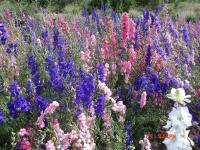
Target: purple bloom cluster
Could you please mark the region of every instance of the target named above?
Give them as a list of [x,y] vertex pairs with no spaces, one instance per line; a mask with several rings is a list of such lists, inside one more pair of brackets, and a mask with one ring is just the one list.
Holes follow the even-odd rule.
[[18,53],[17,49],[18,47],[18,45],[16,44],[10,43],[12,44],[9,44],[7,49],[6,50],[6,51],[9,55],[12,51],[13,50],[16,57],[17,57]]
[[0,34],[1,42],[4,46],[5,45],[8,37],[7,38],[7,33],[2,21],[0,19]]
[[125,145],[126,143],[126,148],[127,150],[131,150],[131,147],[130,147],[133,143],[133,136],[131,132],[132,131],[132,127],[130,122],[126,122],[125,125],[126,140],[126,141]]
[[27,80],[26,91],[27,95],[27,99],[30,100],[31,96],[31,94],[33,91],[31,84],[33,82],[29,79]]
[[46,68],[48,71],[50,78],[50,83],[51,87],[52,87],[58,92],[62,92],[64,88],[64,87],[63,83],[62,78],[59,74],[59,67],[54,61],[53,57],[49,56],[46,60],[47,65]]
[[104,65],[102,64],[101,63],[98,67],[98,79],[102,82],[106,81],[105,80],[104,73]]
[[10,102],[7,103],[7,106],[9,110],[10,116],[12,116],[14,118],[18,117],[21,113],[28,112],[30,109],[30,102],[27,101],[22,93],[22,91],[21,91],[19,86],[18,86],[16,81],[13,81],[11,85],[10,86]]
[[104,94],[100,94],[98,97],[97,101],[94,107],[95,109],[96,114],[100,117],[103,117],[104,113],[104,101],[105,99]]
[[2,21],[0,19],[0,34],[1,42],[4,46],[5,45],[8,38],[7,35],[6,30],[4,26]]
[[175,80],[167,80],[164,82],[160,80],[157,73],[152,71],[147,71],[147,76],[138,77],[136,80],[135,84],[135,88],[133,88],[137,91],[141,89],[143,91],[147,91],[147,93],[149,96],[153,96],[154,91],[155,92],[161,96],[164,96],[169,88],[170,87],[170,83],[172,83],[172,85],[174,85],[173,81]]
[[50,42],[50,38],[48,32],[48,30],[44,30],[46,31],[42,32],[42,36],[43,42],[45,45],[46,47],[47,45],[48,50],[51,50]]
[[2,112],[0,110],[0,125],[4,124],[5,123],[5,119]]
[[49,105],[50,103],[50,101],[43,97],[36,94],[35,95],[35,106],[38,110],[40,115],[40,112],[44,111]]
[[40,69],[34,57],[31,55],[32,56],[28,56],[27,63],[28,61],[28,65],[29,67],[31,72],[32,78],[31,78],[36,88],[36,93],[38,93],[38,94],[42,92],[43,86],[43,85],[40,75]]
[[75,106],[79,109],[82,105],[83,103],[88,110],[91,107],[93,95],[95,90],[95,84],[92,76],[91,76],[86,73],[81,69],[80,68],[80,73],[81,77],[80,78],[79,85],[77,85],[76,90],[76,98],[73,102]]
[[149,44],[147,47],[146,60],[146,66],[150,66],[151,64],[151,46]]

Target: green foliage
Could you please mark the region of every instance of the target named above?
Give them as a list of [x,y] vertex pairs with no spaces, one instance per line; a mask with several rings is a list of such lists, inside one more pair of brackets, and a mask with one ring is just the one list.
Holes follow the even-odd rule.
[[190,15],[188,16],[186,16],[186,21],[189,22],[195,22],[196,21],[194,16]]
[[88,11],[91,12],[93,6],[98,8],[102,8],[101,7],[103,3],[106,4],[106,3],[110,4],[110,5],[114,11],[115,10],[117,12],[123,12],[128,11],[132,8],[136,6],[136,4],[135,0],[92,0],[88,2]]
[[[164,105],[155,107],[153,104],[153,100],[149,99],[147,101],[147,105],[143,108],[136,111],[138,106],[137,107],[138,103],[136,102],[134,102],[130,108],[131,109],[128,109],[126,114],[126,118],[129,119],[132,124],[132,133],[135,140],[133,140],[134,142],[134,147],[135,145],[136,149],[140,149],[140,145],[139,145],[137,140],[139,139],[143,139],[144,135],[147,134],[151,134],[155,135],[161,132],[162,130],[162,126],[164,126],[167,119],[166,117],[167,115],[167,111],[169,110],[170,104],[169,106],[169,101],[166,100]],[[156,138],[154,140],[155,145],[162,145],[160,139]],[[156,146],[153,148],[157,149]]]

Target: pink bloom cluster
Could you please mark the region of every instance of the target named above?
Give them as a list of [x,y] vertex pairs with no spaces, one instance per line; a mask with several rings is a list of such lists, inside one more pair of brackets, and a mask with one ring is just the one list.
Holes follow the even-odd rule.
[[[112,109],[114,112],[118,112],[119,114],[119,121],[122,122],[124,121],[124,115],[126,111],[126,107],[123,103],[122,101],[118,101],[117,103],[115,99],[111,97],[112,93],[110,89],[108,88],[106,84],[101,82],[100,80],[98,84],[99,89],[103,92],[105,96],[105,100],[108,102],[111,101],[112,105]],[[107,118],[109,117],[104,117]]]
[[53,140],[49,140],[45,145],[46,146],[46,150],[56,150],[56,149],[53,142],[51,141]]
[[127,14],[126,12],[122,14],[122,23],[121,27],[122,25],[121,29],[122,27],[121,32],[122,30],[121,37],[121,47],[124,48],[126,47],[126,43],[128,38],[129,32],[129,17],[128,12]]
[[92,117],[88,117],[83,113],[81,113],[78,117],[78,130],[72,130],[72,131],[68,133],[64,133],[64,132],[60,127],[59,123],[56,123],[52,126],[54,126],[54,132],[56,136],[57,140],[57,145],[61,146],[61,149],[65,150],[70,147],[77,148],[80,150],[93,150],[95,149],[95,145],[94,140],[90,131],[91,128],[94,122],[94,119],[96,119]]
[[145,135],[144,139],[139,141],[139,144],[143,145],[142,146],[142,150],[151,150],[151,144],[146,135]]
[[143,92],[140,99],[140,108],[142,108],[146,105],[146,101],[147,95],[146,91],[143,91]]
[[38,118],[36,124],[37,125],[41,128],[44,128],[45,124],[44,123],[44,117],[49,114],[53,114],[56,108],[59,107],[59,103],[55,101],[53,101],[45,110],[45,111],[41,113],[41,114]]

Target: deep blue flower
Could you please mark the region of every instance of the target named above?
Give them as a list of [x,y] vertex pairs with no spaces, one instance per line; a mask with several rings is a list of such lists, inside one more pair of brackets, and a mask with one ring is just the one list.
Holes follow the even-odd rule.
[[46,68],[48,71],[50,78],[50,83],[53,88],[58,92],[62,92],[64,88],[63,81],[60,75],[59,74],[59,68],[58,66],[54,61],[53,57],[49,56],[46,60],[47,63]]
[[161,87],[162,93],[164,96],[169,88],[169,82],[167,81],[163,83],[161,83]]
[[2,45],[5,45],[8,38],[7,35],[7,33],[2,21],[0,19],[0,37]]
[[68,72],[66,59],[65,56],[66,58],[65,52],[66,51],[62,50],[58,52],[58,59],[59,71],[61,75],[65,78],[67,77],[67,70]]
[[98,97],[97,101],[94,107],[95,108],[95,112],[99,117],[103,117],[104,113],[104,103],[105,97],[104,99],[104,94],[100,94]]
[[0,125],[4,124],[5,123],[5,119],[2,112],[0,110]]
[[63,41],[63,40],[60,36],[59,31],[55,26],[53,29],[53,37],[54,41],[53,42],[54,46],[54,50],[61,50],[62,49]]
[[122,89],[123,88],[119,87],[117,88],[117,92],[119,99],[122,99]]
[[134,88],[137,92],[139,89],[143,89],[142,90],[146,88],[148,80],[148,78],[144,76],[140,77],[139,76],[136,80],[136,82]]
[[178,39],[178,32],[175,28],[173,24],[174,23],[170,23],[169,25],[169,29],[170,33],[175,39],[176,42]]
[[77,109],[81,107],[83,104],[88,110],[91,107],[93,95],[95,90],[95,84],[92,76],[91,76],[86,73],[81,69],[80,70],[80,78],[79,83],[76,87],[76,99],[74,99],[73,103]]
[[105,81],[104,76],[104,65],[102,64],[101,63],[98,67],[98,79],[102,82],[104,82]]
[[42,92],[43,86],[43,85],[40,75],[40,70],[39,66],[36,61],[34,57],[31,55],[29,56],[28,57],[27,62],[31,72],[32,78],[31,78],[36,88],[36,93],[38,93],[38,94]]
[[199,149],[200,147],[200,134],[197,139],[197,145]]
[[154,47],[155,45],[156,51],[157,53],[161,55],[165,60],[166,58],[166,53],[159,44],[156,36],[154,35],[152,36]]
[[33,92],[32,86],[31,85],[32,81],[29,79],[27,80],[26,91],[27,95],[27,99],[30,100],[31,96],[30,98],[32,92]]
[[125,145],[126,143],[126,148],[127,150],[131,150],[130,147],[131,149],[130,145],[131,146],[133,142],[132,128],[132,127],[130,122],[126,122],[125,125],[126,140],[126,141]]
[[151,66],[151,46],[149,44],[147,47],[146,60],[146,66]]
[[87,16],[87,11],[86,4],[86,0],[84,0],[84,2],[82,12],[82,16],[85,17]]
[[50,43],[50,38],[48,32],[48,30],[44,30],[46,31],[42,32],[42,35],[43,41],[45,45],[46,47],[47,45],[48,50],[51,50]]
[[148,9],[146,9],[146,10],[143,15],[143,16],[145,20],[149,20],[150,16],[150,13]]
[[145,90],[147,86],[148,82],[148,78],[144,76],[142,78],[141,76],[142,83],[141,84],[141,88],[140,86],[141,90]]
[[14,118],[18,117],[21,113],[28,112],[30,109],[30,102],[26,100],[20,89],[20,87],[18,86],[16,81],[13,81],[10,87],[10,102],[7,103],[7,106],[9,110],[9,114]]
[[50,101],[43,97],[36,94],[35,94],[34,98],[35,96],[35,107],[38,109],[39,113],[39,114],[46,109],[49,105],[51,101]]
[[175,77],[171,77],[171,83],[174,88],[179,88],[180,87],[180,83],[179,82]]
[[190,40],[189,33],[186,27],[184,26],[182,30],[183,35],[183,39],[188,47],[189,45],[190,47]]
[[149,84],[148,85],[147,89],[147,93],[149,96],[153,96],[154,89],[154,85],[155,84],[151,83]]
[[102,12],[105,13],[107,7],[105,3],[102,3]]
[[71,82],[76,80],[75,67],[73,58],[70,57],[67,63],[67,73],[69,76],[69,81]]

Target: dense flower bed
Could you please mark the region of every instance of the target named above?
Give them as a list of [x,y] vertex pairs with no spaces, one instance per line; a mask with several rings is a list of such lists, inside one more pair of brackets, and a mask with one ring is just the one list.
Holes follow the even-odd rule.
[[117,14],[113,11],[104,9],[100,12],[94,9],[91,15],[86,14],[86,8],[83,8],[83,14],[75,19],[48,15],[44,10],[41,14],[37,10],[33,16],[29,16],[24,10],[19,14],[6,8],[0,21],[0,72],[1,89],[0,102],[1,107],[0,114],[0,148],[27,150],[33,149],[64,150],[70,149],[91,150],[97,149],[106,150],[114,149],[118,150],[125,149],[129,150],[138,149],[156,149],[183,150],[198,149],[200,145],[199,127],[200,119],[200,88],[200,75],[199,71],[200,61],[200,22],[188,23],[179,18],[174,22],[169,15],[166,7],[159,7],[153,12],[146,10],[140,18],[131,17],[128,13]]

